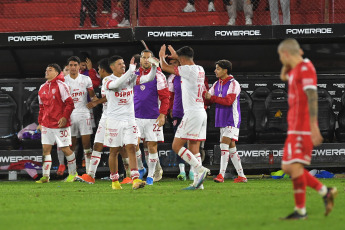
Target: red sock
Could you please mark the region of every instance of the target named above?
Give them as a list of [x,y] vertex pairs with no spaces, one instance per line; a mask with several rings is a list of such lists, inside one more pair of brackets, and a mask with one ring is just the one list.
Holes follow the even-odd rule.
[[303,174],[297,178],[293,179],[293,186],[294,192],[295,204],[297,208],[304,208],[306,199],[305,200],[306,194],[306,180]]
[[310,174],[308,170],[304,169],[304,174],[303,174],[305,178],[306,182],[306,185],[316,190],[317,191],[318,191],[322,188],[323,184],[316,178]]

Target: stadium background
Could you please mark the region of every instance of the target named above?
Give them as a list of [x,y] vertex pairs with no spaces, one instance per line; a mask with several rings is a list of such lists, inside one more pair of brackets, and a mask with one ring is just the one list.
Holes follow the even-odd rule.
[[[144,48],[139,41],[143,39],[157,56],[159,48],[163,43],[170,44],[177,48],[186,45],[192,46],[195,51],[195,61],[204,67],[210,84],[216,80],[214,73],[214,62],[220,59],[229,59],[233,64],[233,75],[241,83],[242,89],[250,95],[259,87],[267,87],[270,92],[277,89],[287,90],[286,86],[280,81],[278,76],[281,67],[276,50],[278,44],[283,38],[292,37],[299,39],[306,56],[313,61],[319,76],[319,89],[324,89],[330,94],[324,96],[326,116],[321,116],[327,143],[323,145],[315,152],[314,167],[337,169],[342,167],[345,153],[342,152],[345,132],[344,111],[345,49],[344,39],[345,33],[345,2],[340,0],[316,0],[312,2],[304,0],[290,0],[291,25],[271,25],[270,14],[267,0],[252,0],[254,8],[253,25],[246,27],[243,12],[238,12],[236,26],[226,26],[228,17],[222,1],[214,0],[216,12],[207,12],[208,0],[195,1],[197,12],[182,13],[186,0],[167,1],[161,0],[130,0],[130,16],[131,26],[122,29],[116,26],[123,18],[123,9],[117,7],[116,1],[112,1],[111,12],[105,14],[102,0],[97,1],[96,19],[99,27],[92,28],[88,16],[83,27],[79,27],[79,14],[82,1],[54,0],[2,0],[0,4],[0,77],[2,128],[0,157],[32,155],[41,156],[39,144],[28,141],[19,141],[13,136],[9,136],[34,120],[35,116],[34,104],[31,99],[42,82],[46,65],[55,62],[63,66],[69,56],[78,55],[82,52],[89,53],[95,69],[98,60],[116,54],[123,56],[127,63],[133,54],[138,53]],[[276,117],[271,128],[268,123],[258,127],[259,122],[240,126],[242,135],[238,149],[243,149],[242,158],[244,169],[275,169],[279,167],[284,132],[284,114],[280,117]],[[213,127],[214,107],[209,108],[208,137],[205,147],[207,153],[206,164],[215,170],[219,168],[218,130]],[[177,172],[175,155],[171,153],[172,130],[171,125],[165,124],[166,143],[159,146],[161,160],[166,172]],[[276,100],[275,111],[265,107],[260,113],[269,120],[271,113],[286,108],[286,101],[283,95]],[[261,98],[249,98],[243,105],[251,104],[248,114],[242,114],[244,121],[257,112],[254,107]],[[0,164],[7,164],[13,158],[1,158]],[[270,165],[269,154],[274,154],[274,162]],[[281,125],[283,129],[274,129]]]

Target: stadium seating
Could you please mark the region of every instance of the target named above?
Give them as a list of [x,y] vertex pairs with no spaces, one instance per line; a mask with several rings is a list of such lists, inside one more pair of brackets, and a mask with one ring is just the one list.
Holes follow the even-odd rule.
[[259,87],[255,89],[255,90],[251,96],[251,97],[253,101],[253,106],[252,110],[255,115],[255,127],[256,141],[260,135],[260,133],[264,132],[266,125],[266,109],[265,104],[267,96],[270,94],[270,90],[266,87]]
[[285,140],[287,132],[287,122],[288,100],[287,92],[281,89],[276,89],[271,92],[266,99],[265,103],[266,113],[266,124],[264,132],[260,133],[258,138],[265,141],[265,143],[281,143]]
[[318,119],[320,131],[324,139],[324,142],[332,142],[334,138],[335,124],[335,115],[332,109],[333,104],[333,100],[331,96],[326,89],[318,89]]
[[0,148],[1,150],[8,149],[13,149],[18,146],[18,139],[16,134],[15,134],[18,130],[18,126],[19,122],[17,118],[17,105],[14,99],[9,95],[1,92],[0,95]]
[[239,135],[239,139],[238,143],[253,143],[255,138],[255,118],[252,110],[253,106],[253,103],[251,98],[247,92],[243,91],[241,91],[240,96],[241,117],[241,122]]

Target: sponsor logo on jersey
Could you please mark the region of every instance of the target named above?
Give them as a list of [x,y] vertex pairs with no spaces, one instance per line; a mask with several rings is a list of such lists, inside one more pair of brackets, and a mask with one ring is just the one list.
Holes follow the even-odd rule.
[[259,30],[216,30],[215,33],[215,37],[235,37],[252,36],[261,36],[261,31]]
[[127,97],[133,94],[133,90],[125,92],[115,92],[115,97]]
[[104,40],[115,39],[119,39],[120,37],[119,33],[97,33],[91,34],[91,33],[89,34],[75,34],[74,37],[75,40]]
[[8,42],[29,42],[46,41],[54,41],[54,40],[52,35],[40,35],[36,36],[8,36]]
[[146,87],[144,86],[146,85],[140,85],[140,89],[143,91],[144,91]]
[[[72,93],[71,96],[73,98],[80,97],[84,95],[86,93],[82,92],[75,92],[77,93]],[[77,100],[78,100],[78,99],[77,98]]]
[[148,37],[194,37],[193,32],[194,31],[148,31],[147,34]]
[[307,28],[295,29],[291,28],[293,29],[286,29],[286,33],[287,35],[292,34],[296,35],[297,34],[332,34],[333,32],[332,28]]

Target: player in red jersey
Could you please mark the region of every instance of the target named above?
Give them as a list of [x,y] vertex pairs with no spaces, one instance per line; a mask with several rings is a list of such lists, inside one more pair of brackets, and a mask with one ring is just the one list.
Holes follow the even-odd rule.
[[318,104],[317,81],[317,77],[315,69],[311,61],[302,57],[303,53],[298,42],[294,39],[286,39],[279,44],[278,49],[280,60],[283,65],[280,77],[282,81],[288,81],[288,102],[289,106],[288,115],[288,135],[285,142],[283,159],[282,160],[282,168],[286,174],[290,174],[293,184],[295,202],[295,211],[283,219],[306,219],[307,215],[305,205],[306,185],[316,190],[323,198],[326,210],[325,213],[326,217],[332,211],[334,204],[334,199],[338,193],[336,187],[328,188],[324,185],[307,171],[303,165],[310,165],[313,146],[319,146],[323,140],[318,125]]

